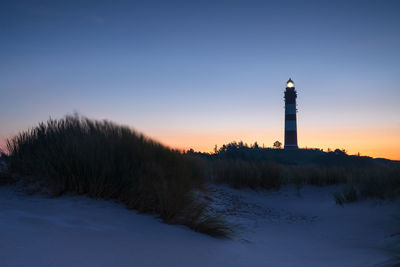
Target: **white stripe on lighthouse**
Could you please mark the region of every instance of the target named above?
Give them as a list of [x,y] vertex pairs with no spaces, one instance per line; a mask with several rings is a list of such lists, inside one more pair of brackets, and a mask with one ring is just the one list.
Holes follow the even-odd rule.
[[285,123],[285,131],[296,131],[297,127],[296,126],[296,120],[286,120]]
[[285,107],[285,114],[296,114],[296,105],[294,104],[286,104]]

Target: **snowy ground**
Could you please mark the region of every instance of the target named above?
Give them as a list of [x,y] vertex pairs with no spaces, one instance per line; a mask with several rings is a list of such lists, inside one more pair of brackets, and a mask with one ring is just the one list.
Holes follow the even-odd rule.
[[396,221],[393,217],[397,212],[395,203],[376,203],[372,201],[364,201],[340,207],[334,203],[332,196],[333,187],[305,187],[299,193],[292,187],[286,187],[278,192],[236,190],[223,186],[212,186],[211,200],[213,211],[223,216],[230,222],[237,225],[236,236],[231,240],[216,239],[205,235],[193,232],[185,227],[166,225],[151,216],[139,214],[113,202],[91,199],[79,196],[67,196],[51,199],[39,195],[27,196],[15,191],[14,187],[0,187],[0,266],[213,266],[373,266],[388,259],[391,255],[383,249],[393,240],[390,234],[395,232]]

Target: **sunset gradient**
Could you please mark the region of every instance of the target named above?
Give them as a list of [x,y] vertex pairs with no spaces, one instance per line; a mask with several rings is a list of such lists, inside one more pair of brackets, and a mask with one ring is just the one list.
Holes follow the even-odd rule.
[[51,117],[58,118],[76,112],[93,119],[105,119],[126,125],[173,148],[212,152],[215,145],[220,146],[232,141],[241,141],[251,144],[257,141],[260,146],[270,147],[277,140],[283,143],[284,133],[284,103],[283,96],[286,81],[291,77],[295,83],[298,94],[297,109],[298,144],[300,148],[345,149],[350,153],[400,160],[400,15],[399,1],[131,1],[4,1],[0,10],[0,146],[4,148],[4,140]]

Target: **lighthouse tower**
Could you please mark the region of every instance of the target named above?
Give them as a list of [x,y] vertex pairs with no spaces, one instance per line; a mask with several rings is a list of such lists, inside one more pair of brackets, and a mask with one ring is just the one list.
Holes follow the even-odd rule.
[[297,132],[296,111],[297,111],[296,107],[296,103],[297,93],[295,89],[294,83],[290,78],[286,84],[286,89],[284,94],[285,104],[285,134],[284,149],[298,149],[297,138]]

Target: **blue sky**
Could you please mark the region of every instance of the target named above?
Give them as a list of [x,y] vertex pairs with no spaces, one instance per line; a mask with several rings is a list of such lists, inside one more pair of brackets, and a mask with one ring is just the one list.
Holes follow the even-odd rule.
[[400,88],[398,80],[400,76],[400,3],[396,1],[2,1],[0,11],[0,138],[6,138],[51,117],[58,118],[75,111],[92,118],[107,119],[131,126],[170,146],[211,151],[214,146],[235,140],[264,143],[269,147],[276,140],[283,140],[283,92],[286,80],[290,77],[295,81],[298,94],[299,145],[303,147],[335,147],[346,148],[352,152],[400,159],[400,100]]

